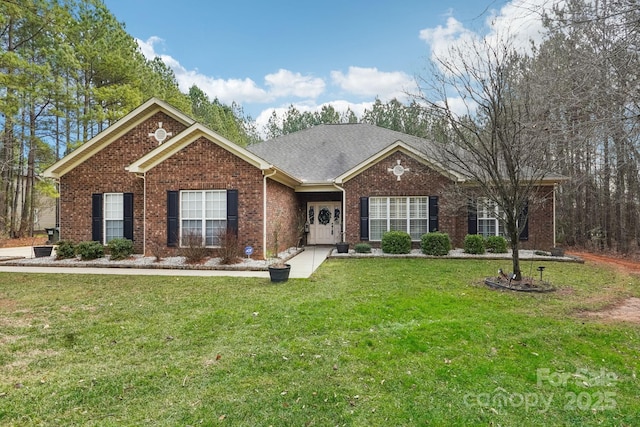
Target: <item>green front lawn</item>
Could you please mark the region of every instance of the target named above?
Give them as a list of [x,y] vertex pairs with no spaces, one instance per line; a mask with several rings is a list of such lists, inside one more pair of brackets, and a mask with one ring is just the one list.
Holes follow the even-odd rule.
[[640,387],[637,377],[640,360],[640,325],[588,317],[586,312],[601,309],[630,296],[640,297],[640,279],[586,265],[546,262],[544,276],[558,286],[560,291],[546,295],[492,291],[477,281],[509,266],[506,261],[393,259],[328,260],[312,278],[275,285],[261,279],[123,276],[0,274],[0,425],[139,425],[346,426],[473,425],[490,426],[637,425],[640,408]]

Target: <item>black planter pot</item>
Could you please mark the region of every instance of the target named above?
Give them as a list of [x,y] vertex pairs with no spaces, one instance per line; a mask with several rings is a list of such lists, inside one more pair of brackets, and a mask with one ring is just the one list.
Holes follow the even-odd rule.
[[286,263],[284,267],[277,267],[269,266],[268,268],[270,276],[271,282],[277,283],[280,282],[285,282],[288,280],[291,266]]
[[35,257],[46,257],[51,256],[52,250],[53,250],[53,246],[34,246],[33,248]]
[[348,253],[349,249],[349,243],[341,242],[336,244],[337,252],[340,253]]

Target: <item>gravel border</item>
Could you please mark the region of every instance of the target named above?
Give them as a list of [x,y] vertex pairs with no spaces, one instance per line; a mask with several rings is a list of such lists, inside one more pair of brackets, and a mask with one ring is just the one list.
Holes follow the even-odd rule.
[[[156,258],[137,254],[123,260],[111,261],[109,255],[93,260],[82,260],[78,257],[69,259],[55,260],[55,253],[48,257],[30,258],[8,257],[0,258],[0,264],[8,266],[64,267],[101,268],[121,268],[154,269],[199,270],[244,271],[267,271],[271,260],[259,260],[248,258],[242,258],[242,261],[236,264],[226,265],[220,264],[220,258],[206,258],[201,264],[190,264],[186,262],[186,258],[181,256],[165,257],[156,262]],[[305,248],[290,248],[279,254],[279,258],[286,261],[302,252]]]
[[[442,256],[433,256],[423,254],[420,249],[414,249],[408,254],[384,254],[380,248],[372,248],[370,253],[357,253],[351,248],[347,254],[339,253],[334,248],[327,258],[341,259],[339,258],[373,258],[377,257],[394,258],[414,258],[437,259],[502,259],[509,260],[513,257],[511,249],[506,253],[486,253],[481,255],[465,253],[463,249],[457,248],[449,251],[448,255]],[[560,257],[548,255],[537,255],[534,250],[519,250],[520,261],[538,260],[566,262],[585,263],[581,258],[566,256]]]

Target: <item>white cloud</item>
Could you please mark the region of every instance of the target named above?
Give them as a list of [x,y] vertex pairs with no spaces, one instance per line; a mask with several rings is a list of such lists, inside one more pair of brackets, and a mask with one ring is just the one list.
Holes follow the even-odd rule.
[[320,78],[316,78],[309,76],[304,76],[299,73],[294,73],[288,70],[280,69],[277,73],[265,75],[265,83],[270,89],[269,93],[275,97],[295,96],[301,98],[310,98],[314,99],[322,94],[325,88],[325,82]]
[[325,83],[322,79],[291,72],[281,68],[277,73],[265,75],[265,83],[266,89],[259,86],[251,78],[237,79],[224,79],[216,78],[203,74],[197,70],[188,70],[177,60],[171,56],[157,53],[155,47],[162,39],[155,37],[151,37],[145,41],[138,39],[136,40],[145,58],[151,59],[157,56],[173,71],[181,91],[186,92],[191,86],[196,85],[201,89],[212,99],[216,98],[223,103],[230,104],[234,102],[239,104],[248,103],[263,103],[272,102],[279,98],[292,96],[299,98],[315,99],[323,93],[325,88]]
[[433,56],[438,57],[446,56],[452,47],[458,46],[469,45],[473,40],[477,39],[478,35],[469,29],[466,29],[462,23],[453,17],[449,17],[445,26],[439,25],[434,28],[429,28],[421,30],[419,34],[420,38],[430,45],[431,51]]
[[486,24],[491,30],[488,37],[494,38],[503,34],[510,34],[514,36],[514,47],[530,51],[531,41],[538,43],[542,41],[544,29],[541,17],[542,13],[550,11],[553,6],[564,4],[564,0],[513,0],[506,4],[498,11],[492,11],[492,14],[486,19]]
[[563,4],[565,0],[512,0],[504,5],[500,10],[492,10],[485,21],[485,26],[479,32],[467,28],[453,16],[449,16],[444,26],[440,25],[434,28],[427,28],[420,31],[419,37],[429,45],[433,56],[440,57],[446,56],[452,47],[462,49],[484,38],[491,44],[506,37],[510,37],[514,47],[529,52],[532,41],[539,43],[543,38],[544,29],[542,23],[541,14],[545,11],[550,11],[553,6]]
[[359,96],[370,97],[377,97],[384,101],[394,98],[402,99],[406,99],[405,92],[411,90],[415,86],[413,78],[407,74],[399,71],[391,72],[386,72],[380,71],[376,68],[366,68],[351,66],[346,74],[340,71],[331,71],[332,82],[345,91]]
[[142,53],[146,58],[150,60],[154,58],[154,57],[159,55],[155,51],[154,45],[164,42],[164,40],[156,36],[153,36],[145,41],[138,39],[136,41]]

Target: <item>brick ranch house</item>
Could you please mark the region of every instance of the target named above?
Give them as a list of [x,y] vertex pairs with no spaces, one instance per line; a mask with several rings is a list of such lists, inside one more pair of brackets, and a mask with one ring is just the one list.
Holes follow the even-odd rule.
[[[136,252],[173,254],[193,235],[202,236],[202,244],[215,250],[221,231],[236,233],[240,245],[254,247],[254,257],[263,258],[269,255],[277,231],[280,249],[304,243],[311,245],[328,245],[342,240],[353,243],[365,241],[378,246],[383,232],[391,229],[408,231],[417,245],[423,233],[436,230],[448,233],[454,245],[460,247],[467,233],[496,234],[501,231],[496,209],[477,202],[456,209],[448,188],[465,182],[462,177],[443,168],[424,154],[428,142],[423,139],[367,124],[321,125],[244,148],[224,138],[162,101],[151,99],[47,169],[43,174],[58,181],[60,190],[60,237],[76,242],[94,239],[105,244],[112,238],[123,237],[133,240]],[[549,248],[555,245],[555,180],[540,181],[539,196],[545,201],[528,210],[529,219],[522,236],[523,248]]]

